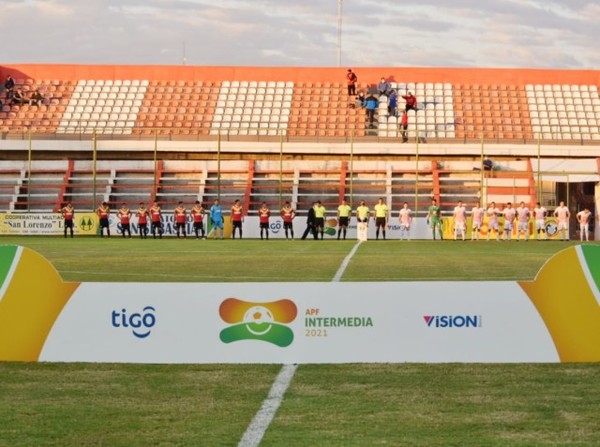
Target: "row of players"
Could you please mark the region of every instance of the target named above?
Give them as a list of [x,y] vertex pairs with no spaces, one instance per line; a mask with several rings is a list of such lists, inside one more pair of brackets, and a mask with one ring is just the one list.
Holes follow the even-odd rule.
[[[479,240],[484,217],[488,217],[487,241],[493,231],[497,241],[500,236],[498,217],[504,216],[504,239],[510,239],[513,227],[513,223],[517,222],[517,240],[523,235],[526,241],[529,237],[528,223],[532,214],[522,201],[517,209],[509,202],[501,211],[493,201],[485,211],[478,203],[471,211],[472,223],[471,239]],[[218,233],[223,237],[223,210],[220,202],[217,198],[207,213],[200,202],[196,201],[190,212],[196,238],[205,238],[204,217],[208,213],[216,238]],[[372,214],[376,227],[376,240],[381,233],[384,240],[390,212],[383,198],[379,199],[372,213],[365,201],[361,201],[355,212],[358,224],[365,229]],[[161,238],[163,233],[162,222],[162,210],[156,201],[148,210],[142,201],[136,213],[141,237],[146,238],[148,234],[148,221],[150,221],[152,236]],[[302,237],[304,240],[310,233],[316,239],[324,233],[326,209],[318,200],[312,204],[307,217],[307,227]],[[460,200],[452,212],[454,239],[466,239],[467,215],[466,208]],[[436,239],[436,232],[442,240],[442,223],[441,208],[433,198],[427,214],[427,223],[432,228],[433,239]],[[339,228],[338,239],[346,239],[347,230],[352,212],[352,207],[343,199],[337,210],[337,219]],[[553,213],[558,221],[558,230],[562,239],[568,240],[568,225],[571,214],[562,200]],[[176,235],[186,237],[186,224],[188,211],[181,200],[173,211]],[[282,219],[286,238],[294,238],[293,223],[296,213],[289,201],[285,203],[280,212]],[[538,239],[546,239],[545,218],[550,214],[538,201],[533,211]],[[401,239],[408,239],[413,217],[406,201],[398,215]],[[232,237],[235,238],[236,228],[241,239],[244,209],[237,199],[230,209],[233,229]],[[130,220],[132,212],[124,202],[116,213],[120,223],[123,237],[131,237]],[[96,212],[99,218],[100,236],[104,237],[104,230],[110,238],[109,218],[111,211],[107,203],[103,202]],[[258,211],[261,239],[269,237],[269,219],[272,213],[264,201]],[[592,213],[586,208],[576,215],[580,228],[581,239],[589,240],[589,224]],[[73,206],[68,202],[61,210],[65,222],[64,233],[66,238],[68,229],[73,238],[73,221],[75,213]]]
[[[523,201],[515,209],[509,201],[503,209],[498,208],[495,202],[491,202],[487,209],[482,208],[479,203],[471,210],[472,224],[471,239],[480,239],[480,235],[483,224],[484,216],[488,217],[487,241],[494,232],[496,240],[500,240],[499,221],[500,216],[504,217],[504,223],[503,240],[511,240],[513,225],[517,224],[517,240],[521,240],[521,235],[525,241],[529,239],[529,221],[532,216],[535,220],[536,240],[547,239],[545,220],[551,213],[538,202],[532,212],[528,209]],[[560,201],[559,205],[552,214],[557,219],[557,230],[561,240],[569,240],[569,222],[571,214],[564,201]],[[460,200],[453,211],[453,229],[455,241],[459,236],[465,241],[467,222],[467,211]],[[436,237],[436,228],[442,238],[440,208],[434,199],[429,209],[427,217],[432,229],[434,240]],[[575,215],[580,226],[580,239],[589,241],[589,225],[592,214],[586,207]]]

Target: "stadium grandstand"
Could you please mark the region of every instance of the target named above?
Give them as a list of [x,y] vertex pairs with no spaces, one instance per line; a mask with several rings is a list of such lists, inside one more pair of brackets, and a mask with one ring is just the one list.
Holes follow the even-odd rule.
[[368,125],[365,113],[347,93],[345,69],[329,68],[47,65],[0,65],[0,79],[11,76],[26,98],[38,89],[44,99],[35,105],[27,100],[16,103],[5,89],[0,94],[0,156],[0,210],[55,212],[63,202],[70,201],[79,209],[94,209],[102,200],[114,205],[124,202],[155,201],[172,208],[179,200],[208,202],[218,197],[227,202],[239,197],[246,205],[246,213],[255,213],[263,201],[276,206],[289,199],[301,211],[317,198],[332,208],[345,196],[353,203],[385,197],[392,210],[398,210],[405,201],[423,217],[430,198],[436,198],[447,212],[460,200],[470,207],[479,202],[524,202],[533,207],[537,201],[550,207],[565,199],[573,214],[586,206],[596,215],[600,166],[600,70],[414,68],[396,67],[356,69],[360,80],[357,91],[371,92],[382,76],[402,95],[412,91],[418,99],[416,110],[408,111],[408,143],[403,143],[399,117],[387,113],[387,96],[380,96],[373,127]]

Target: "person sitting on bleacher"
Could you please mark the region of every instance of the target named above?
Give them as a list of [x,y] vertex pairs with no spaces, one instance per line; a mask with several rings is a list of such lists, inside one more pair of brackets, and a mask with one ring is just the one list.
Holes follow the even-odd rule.
[[43,104],[44,96],[40,93],[39,89],[36,89],[31,95],[29,102],[31,106],[37,106]]
[[356,108],[364,108],[365,106],[365,96],[364,91],[361,90],[356,97]]
[[390,91],[391,87],[391,86],[384,77],[382,77],[378,85],[377,89],[380,95],[388,95]]
[[14,89],[15,83],[13,79],[10,75],[8,75],[4,83],[4,87],[6,92],[6,99],[11,99],[13,95],[13,91]]
[[21,89],[17,89],[12,96],[10,105],[21,105],[27,103],[28,101]]

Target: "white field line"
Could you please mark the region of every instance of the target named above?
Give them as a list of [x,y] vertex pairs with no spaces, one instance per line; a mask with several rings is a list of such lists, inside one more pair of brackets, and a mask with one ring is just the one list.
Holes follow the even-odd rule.
[[[264,435],[283,400],[285,394],[295,374],[298,365],[295,364],[291,365],[283,365],[270,390],[267,397],[264,401],[248,427],[238,445],[238,447],[258,447]],[[343,261],[331,282],[339,282],[343,275],[352,258],[356,252],[361,242],[359,241],[353,248]]]

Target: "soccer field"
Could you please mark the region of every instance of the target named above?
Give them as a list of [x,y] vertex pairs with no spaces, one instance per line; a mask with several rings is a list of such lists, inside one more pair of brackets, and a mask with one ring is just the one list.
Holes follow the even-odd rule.
[[[348,365],[300,365],[261,445],[323,445],[327,446],[404,445],[446,446],[451,445],[599,445],[600,437],[597,422],[600,417],[599,366],[595,364],[523,364],[515,365],[429,364],[352,364]],[[266,396],[281,367],[277,365],[141,365],[115,364],[34,364],[0,363],[0,445],[237,445]],[[37,251],[52,262],[65,280],[123,282],[331,281],[356,241],[159,240],[79,238],[3,237],[0,244],[19,244]],[[539,242],[369,241],[359,247],[340,280],[345,281],[483,280],[532,280],[546,259],[575,242]]]

